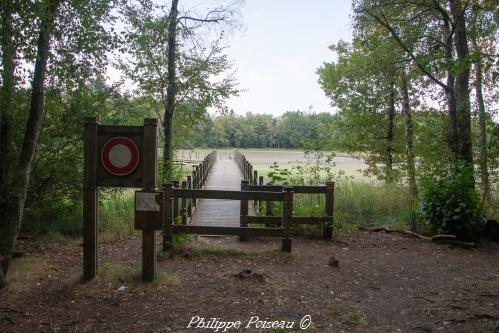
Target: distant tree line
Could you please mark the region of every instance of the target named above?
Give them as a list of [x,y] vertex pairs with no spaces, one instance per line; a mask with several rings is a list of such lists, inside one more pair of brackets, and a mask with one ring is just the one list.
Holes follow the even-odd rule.
[[223,147],[246,148],[303,148],[320,149],[324,143],[323,136],[327,127],[334,122],[335,116],[327,112],[314,113],[299,111],[289,111],[278,117],[267,114],[248,113],[244,116],[232,113],[210,117],[199,123],[192,139],[183,142],[183,148],[198,147],[212,147],[216,148]]

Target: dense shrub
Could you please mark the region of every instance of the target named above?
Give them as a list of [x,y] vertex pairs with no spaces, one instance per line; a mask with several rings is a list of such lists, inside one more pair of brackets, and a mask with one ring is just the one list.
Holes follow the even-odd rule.
[[423,221],[433,233],[443,233],[455,235],[458,239],[467,240],[477,240],[481,235],[486,220],[483,213],[479,198],[475,190],[472,173],[470,169],[463,166],[458,166],[449,171],[437,173],[424,177],[423,184],[423,193],[421,203],[421,209]]

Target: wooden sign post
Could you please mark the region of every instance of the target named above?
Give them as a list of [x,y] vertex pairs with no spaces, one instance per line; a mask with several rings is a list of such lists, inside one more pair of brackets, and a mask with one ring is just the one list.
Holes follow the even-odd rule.
[[[98,199],[100,186],[141,188],[145,191],[154,191],[156,187],[157,141],[157,119],[151,118],[145,118],[143,126],[127,126],[101,125],[95,117],[85,118],[84,161],[83,242],[83,276],[86,281],[93,279],[97,272],[98,249],[97,245],[98,235]],[[143,244],[155,247],[155,230],[144,229],[143,236]]]

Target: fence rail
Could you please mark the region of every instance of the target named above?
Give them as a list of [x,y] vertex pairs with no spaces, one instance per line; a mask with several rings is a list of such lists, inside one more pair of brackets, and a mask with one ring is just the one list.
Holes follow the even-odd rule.
[[[208,178],[209,173],[217,159],[217,151],[215,150],[204,157],[203,161],[197,165],[193,167],[193,172],[182,181],[174,180],[169,182],[170,185],[164,186],[163,192],[167,186],[170,186],[172,190],[181,191],[200,191],[206,183]],[[174,221],[180,219],[182,225],[187,225],[192,218],[197,202],[197,197],[193,195],[188,196],[179,196],[172,198],[171,215]],[[168,227],[166,224],[163,229],[163,249],[168,251],[170,244]]]
[[[234,153],[234,158],[243,176],[243,180],[241,184],[241,191],[250,191],[254,192],[258,191],[267,192],[283,192],[287,191],[293,194],[324,194],[325,198],[325,203],[324,216],[317,217],[313,216],[290,216],[289,223],[293,225],[304,224],[323,224],[323,236],[328,239],[332,238],[333,213],[334,207],[334,182],[328,182],[324,185],[313,186],[311,185],[298,185],[290,186],[274,185],[269,183],[263,185],[264,179],[262,175],[258,177],[258,173],[242,153],[236,150]],[[241,214],[240,226],[246,226],[252,224],[262,224],[275,225],[282,216],[273,216],[273,202],[263,199],[256,199],[252,203],[258,212],[263,205],[265,200],[265,216],[246,216]]]
[[[293,226],[301,224],[312,225],[322,225],[322,232],[325,239],[332,239],[334,191],[334,183],[330,182],[319,186],[287,186],[267,184],[263,186],[263,176],[258,177],[257,172],[243,154],[238,151],[234,151],[234,159],[242,174],[241,191],[217,190],[202,189],[208,178],[209,172],[217,158],[216,151],[213,151],[194,169],[191,176],[181,182],[173,181],[165,184],[163,189],[164,213],[163,248],[167,250],[172,247],[173,235],[178,234],[229,235],[237,235],[243,240],[251,236],[282,237],[282,251],[291,251],[291,236],[293,232]],[[188,219],[192,217],[198,199],[215,199],[236,200],[240,201],[240,214],[239,227],[203,226],[188,224]],[[325,207],[324,216],[293,216],[294,194],[304,194],[323,194],[325,198]],[[249,207],[251,201],[256,208],[265,207],[265,216],[259,216],[249,215]],[[273,202],[282,202],[281,214],[273,217],[274,209]],[[263,227],[250,227],[256,224],[263,225]]]

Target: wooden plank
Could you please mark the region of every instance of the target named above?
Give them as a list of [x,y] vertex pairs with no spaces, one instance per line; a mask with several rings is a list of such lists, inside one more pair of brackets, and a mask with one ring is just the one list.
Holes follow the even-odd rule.
[[[314,194],[312,193],[320,194],[324,194],[326,190],[326,186],[290,186],[294,193],[307,193]],[[249,190],[252,191],[265,191],[278,192],[283,190],[284,186],[280,185],[249,185]]]
[[302,216],[298,217],[292,217],[291,219],[291,223],[294,224],[321,224],[325,222],[330,220],[330,217],[307,217]]
[[245,216],[244,219],[247,225],[248,224],[269,224],[280,225],[282,222],[282,217],[278,216]]
[[[247,224],[281,224],[283,218],[279,216],[245,216],[244,219]],[[333,218],[329,216],[317,217],[311,217],[302,216],[298,217],[290,217],[291,224],[321,224],[326,221],[329,221]]]
[[326,190],[326,186],[293,186],[291,187],[294,193],[305,193],[314,194],[312,193],[320,194],[324,194]]
[[97,245],[98,231],[97,227],[98,221],[98,198],[97,177],[97,143],[98,121],[96,117],[85,118],[84,147],[84,176],[83,183],[84,187],[83,210],[83,278],[88,281],[94,278],[97,272]]
[[184,198],[182,197],[191,198],[217,199],[238,200],[254,200],[279,201],[283,201],[283,193],[258,191],[252,191],[242,192],[238,191],[216,190],[211,190],[199,189],[195,190],[179,189],[173,189],[173,196],[176,198]]
[[175,234],[189,234],[212,235],[223,235],[246,236],[251,236],[258,237],[256,236],[267,237],[282,237],[282,228],[261,228],[239,227],[231,227],[211,226],[185,225],[173,225],[173,230]]
[[[100,125],[99,128],[99,133],[102,134],[113,134],[122,133],[124,132],[138,134],[142,134],[144,130],[144,126],[132,126],[112,125]],[[145,118],[148,119],[153,119],[151,118]]]
[[258,191],[277,192],[282,192],[284,187],[285,186],[279,185],[249,185],[248,188],[249,191]]

